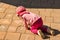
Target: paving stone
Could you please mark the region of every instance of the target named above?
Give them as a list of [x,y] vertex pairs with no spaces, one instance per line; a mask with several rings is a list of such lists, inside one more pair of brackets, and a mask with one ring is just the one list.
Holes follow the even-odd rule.
[[41,37],[41,36],[36,35],[35,38],[35,40],[43,40]]
[[0,5],[0,7],[2,7],[4,3],[1,2]]
[[10,25],[7,31],[10,32],[16,32],[17,27],[15,26]]
[[35,9],[31,8],[30,11],[31,12],[37,14],[39,13],[38,9],[33,8]]
[[13,20],[18,19],[20,19],[16,14],[13,16]]
[[54,10],[51,14],[51,16],[56,17],[60,17],[60,9],[54,9]]
[[0,32],[0,40],[3,40],[6,34],[6,32]]
[[45,20],[47,21],[45,22],[49,22],[52,23],[53,21],[53,17],[46,16]]
[[13,20],[11,25],[18,26],[24,26],[23,21],[21,20]]
[[42,16],[51,16],[51,14],[53,11],[53,9],[39,9],[41,17]]
[[18,27],[17,30],[17,32],[23,33],[27,32],[26,31],[25,27]]
[[9,6],[8,4],[5,4],[1,7],[6,8],[10,7]]
[[7,14],[5,13],[0,13],[0,18],[5,18],[3,17]]
[[13,13],[10,13],[6,14],[7,15],[3,18],[12,19],[13,15]]
[[16,9],[18,7],[11,5],[8,7],[11,9]]
[[45,22],[42,24],[50,27],[51,27],[51,23]]
[[14,9],[9,9],[11,8],[7,9],[6,9],[5,13],[10,14],[8,13],[12,14],[15,14],[16,12],[16,10]]
[[43,9],[38,9],[40,12],[40,16],[45,16],[46,13],[44,12],[47,10]]
[[5,8],[0,7],[0,13],[5,11]]
[[26,10],[30,12],[31,8],[26,8]]
[[43,15],[47,16],[51,16],[51,13],[55,10],[53,9],[45,9],[45,14]]
[[60,23],[60,17],[54,17],[54,23]]
[[11,23],[11,19],[0,19],[0,24],[4,24],[9,25]]
[[29,29],[28,31],[27,29],[25,33],[29,34],[33,34],[34,35],[34,33],[32,33]]
[[6,38],[5,36],[5,40],[19,40],[20,34],[21,33],[9,33],[11,32],[7,33]]
[[59,31],[60,31],[60,24],[58,23],[51,23],[51,28],[55,29]]
[[45,16],[41,16],[41,17],[44,23],[46,21],[46,17]]
[[2,31],[5,32],[7,31],[8,27],[7,25],[2,25],[1,23],[0,28],[1,33]]
[[34,35],[26,34],[22,34],[20,40],[34,40]]
[[60,33],[59,35],[53,36],[50,37],[50,40],[60,40]]

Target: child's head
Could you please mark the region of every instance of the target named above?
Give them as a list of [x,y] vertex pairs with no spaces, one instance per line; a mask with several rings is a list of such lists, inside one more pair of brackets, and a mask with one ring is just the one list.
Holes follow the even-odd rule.
[[25,10],[26,12],[26,8],[22,6],[19,6],[16,10],[16,12],[18,16],[22,16],[24,13]]

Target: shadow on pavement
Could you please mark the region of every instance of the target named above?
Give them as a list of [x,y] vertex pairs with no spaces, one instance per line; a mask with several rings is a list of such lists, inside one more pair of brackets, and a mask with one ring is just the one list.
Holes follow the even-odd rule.
[[54,33],[53,31],[55,37],[57,35],[60,34],[60,31],[56,29],[50,28],[50,27],[46,25],[42,25],[47,28],[48,28],[48,27],[54,31]]
[[2,2],[7,3],[12,5],[19,6],[21,5],[26,7],[27,8],[52,8],[56,9],[56,8],[60,9],[60,0],[0,0],[0,2]]
[[60,31],[56,29],[50,28],[49,26],[45,25],[43,25],[43,27],[48,28],[49,27],[52,31],[53,29],[53,34],[55,35],[52,35],[48,33],[44,32],[44,33],[46,37],[45,39],[51,38],[49,37],[51,36],[55,36],[59,34],[60,34]]
[[54,37],[55,36],[57,35],[60,34],[60,31],[55,29],[53,29],[55,33]]

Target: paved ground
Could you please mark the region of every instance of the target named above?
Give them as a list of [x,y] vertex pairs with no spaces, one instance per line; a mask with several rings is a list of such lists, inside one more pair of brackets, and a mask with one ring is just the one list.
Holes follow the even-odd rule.
[[30,30],[26,30],[24,26],[23,27],[24,24],[21,18],[19,18],[16,16],[16,12],[15,11],[17,7],[15,6],[4,3],[0,3],[0,40],[60,40],[60,9],[48,9],[44,8],[46,9],[38,8],[27,8],[27,10],[37,14],[41,16],[42,16],[44,23],[44,25],[46,25],[50,27],[55,30],[55,34],[56,32],[55,36],[49,36],[51,37],[47,39],[43,39],[39,36],[30,32]]

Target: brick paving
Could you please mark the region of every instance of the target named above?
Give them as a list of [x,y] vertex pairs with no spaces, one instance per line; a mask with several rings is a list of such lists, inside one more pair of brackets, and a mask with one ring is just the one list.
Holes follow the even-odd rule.
[[60,9],[48,9],[44,8],[46,9],[38,8],[27,8],[27,10],[37,14],[40,16],[42,16],[42,17],[44,24],[45,25],[46,25],[54,29],[55,29],[56,33],[56,35],[55,36],[51,36],[50,34],[50,38],[44,39],[43,39],[39,36],[35,34],[33,34],[30,30],[26,30],[24,26],[24,24],[21,18],[18,18],[16,15],[16,11],[15,11],[17,7],[15,6],[4,3],[0,3],[0,40],[60,40]]

